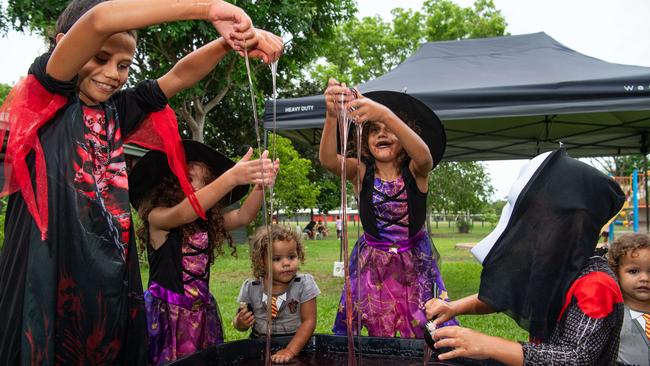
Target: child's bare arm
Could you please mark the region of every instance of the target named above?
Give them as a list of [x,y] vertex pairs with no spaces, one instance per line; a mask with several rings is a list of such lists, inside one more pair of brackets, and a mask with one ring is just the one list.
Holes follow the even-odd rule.
[[490,306],[478,299],[478,295],[474,294],[461,299],[449,302],[436,298],[428,300],[425,304],[426,315],[428,319],[434,319],[434,324],[437,325],[445,322],[458,315],[473,314],[487,314],[495,312]]
[[[222,198],[238,185],[251,184],[256,184],[268,181],[276,174],[273,171],[271,161],[264,154],[262,159],[251,161],[252,148],[247,153],[235,166],[224,173],[216,179],[194,193],[197,199],[203,209],[210,208],[217,204]],[[150,212],[148,218],[150,230],[169,230],[192,222],[196,220],[198,216],[186,197],[185,199],[178,204],[172,207],[158,207]],[[265,170],[261,170],[264,165]]]
[[313,299],[300,304],[301,323],[294,336],[287,346],[276,353],[272,357],[272,361],[281,363],[290,361],[292,359],[299,353],[312,336],[316,326],[317,310],[316,298]]
[[[337,118],[341,104],[341,99],[343,99],[343,103],[348,103],[352,97],[349,93],[349,89],[343,84],[338,83],[335,79],[330,79],[325,94],[327,109],[325,123],[321,135],[321,140],[319,148],[319,161],[326,169],[339,176],[341,175],[341,164],[343,157],[337,153]],[[356,186],[357,163],[360,163],[361,175],[365,174],[365,165],[354,158],[347,158],[346,165],[346,178]],[[354,188],[358,191],[358,186]]]
[[211,71],[212,71],[228,52],[231,48],[223,38],[219,38],[188,54],[175,64],[170,71],[165,74],[158,79],[158,84],[165,95],[168,99],[180,92],[192,86],[201,80]]
[[211,21],[219,31],[219,24],[232,23],[233,27],[225,27],[220,30],[231,33],[223,35],[231,45],[235,45],[254,37],[251,20],[242,9],[221,0],[206,1],[196,0],[124,0],[120,1],[108,1],[97,5],[82,16],[58,43],[48,63],[46,71],[52,77],[59,80],[70,80],[75,77],[83,65],[100,50],[104,42],[113,34],[143,28],[151,25],[181,20],[205,19]]

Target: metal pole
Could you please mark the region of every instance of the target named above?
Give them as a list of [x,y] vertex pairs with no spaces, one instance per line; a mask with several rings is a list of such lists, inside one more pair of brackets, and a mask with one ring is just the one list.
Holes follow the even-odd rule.
[[647,133],[643,132],[642,139],[641,152],[643,155],[644,168],[643,172],[644,182],[645,209],[646,233],[650,233],[650,212],[648,192],[648,171],[647,160],[648,148]]
[[638,222],[639,224],[638,216],[639,212],[638,197],[638,169],[634,169],[632,176],[633,200],[633,230],[636,234],[638,231]]

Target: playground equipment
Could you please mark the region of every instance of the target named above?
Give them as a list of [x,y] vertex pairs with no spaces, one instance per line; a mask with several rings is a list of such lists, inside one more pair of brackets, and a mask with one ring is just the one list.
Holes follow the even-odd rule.
[[631,175],[627,176],[617,176],[613,177],[619,184],[626,195],[626,199],[623,208],[616,219],[610,224],[609,235],[609,239],[613,241],[615,226],[621,226],[627,228],[631,227],[634,232],[639,232],[639,221],[640,217],[639,212],[640,209],[647,210],[646,199],[645,182],[649,172],[642,173],[635,169]]

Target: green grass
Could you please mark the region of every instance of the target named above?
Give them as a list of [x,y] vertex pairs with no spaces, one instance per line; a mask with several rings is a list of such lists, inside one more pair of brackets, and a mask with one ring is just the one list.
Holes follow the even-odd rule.
[[[459,234],[454,232],[455,226],[449,227],[447,223],[440,223],[438,228],[433,228],[432,238],[442,258],[441,272],[451,299],[456,299],[478,292],[481,268],[468,251],[454,248],[455,243],[477,242],[491,230],[488,224],[483,227],[478,223],[469,234]],[[329,240],[305,240],[306,260],[300,271],[312,274],[321,290],[321,295],[317,298],[318,310],[317,333],[331,334],[331,327],[337,310],[344,279],[332,276],[333,263],[339,260],[339,243],[335,238],[335,228],[331,223]],[[237,299],[241,283],[251,275],[248,245],[238,245],[238,259],[229,256],[217,258],[211,270],[210,288],[219,305],[223,319],[226,342],[248,337],[248,333],[239,332],[233,328],[231,322],[238,306]],[[519,328],[511,319],[501,313],[477,316],[462,316],[458,318],[463,325],[487,334],[514,340],[527,340],[527,333]],[[357,237],[356,227],[350,225],[349,240],[351,249]],[[148,269],[145,263],[142,268],[143,282],[146,286],[148,275]]]

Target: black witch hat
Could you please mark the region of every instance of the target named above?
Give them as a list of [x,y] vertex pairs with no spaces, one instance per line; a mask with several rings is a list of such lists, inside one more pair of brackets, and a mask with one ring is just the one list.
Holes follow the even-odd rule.
[[[133,206],[137,208],[144,201],[151,190],[161,183],[164,178],[172,174],[165,154],[159,151],[151,150],[139,159],[129,174],[129,191],[130,201]],[[219,176],[234,166],[235,162],[208,146],[200,142],[192,140],[182,140],[183,145],[187,162],[201,162],[207,165],[215,176]],[[242,199],[247,193],[249,189],[249,185],[241,185],[236,187],[219,202],[224,206],[228,206]]]
[[441,160],[444,154],[446,146],[446,135],[443,124],[434,112],[422,102],[409,94],[392,91],[374,91],[363,94],[366,97],[387,107],[405,122],[409,121],[414,123],[417,127],[416,131],[428,147],[430,151],[433,161],[432,169],[436,167]]
[[564,148],[535,157],[521,171],[518,179],[511,188],[499,222],[495,230],[473,248],[472,253],[483,265],[479,293],[479,299],[497,311],[506,313],[535,338],[542,340],[547,339],[553,330],[562,307],[566,293],[594,252],[602,227],[619,212],[626,198],[619,185],[611,178],[594,168],[568,156]]

